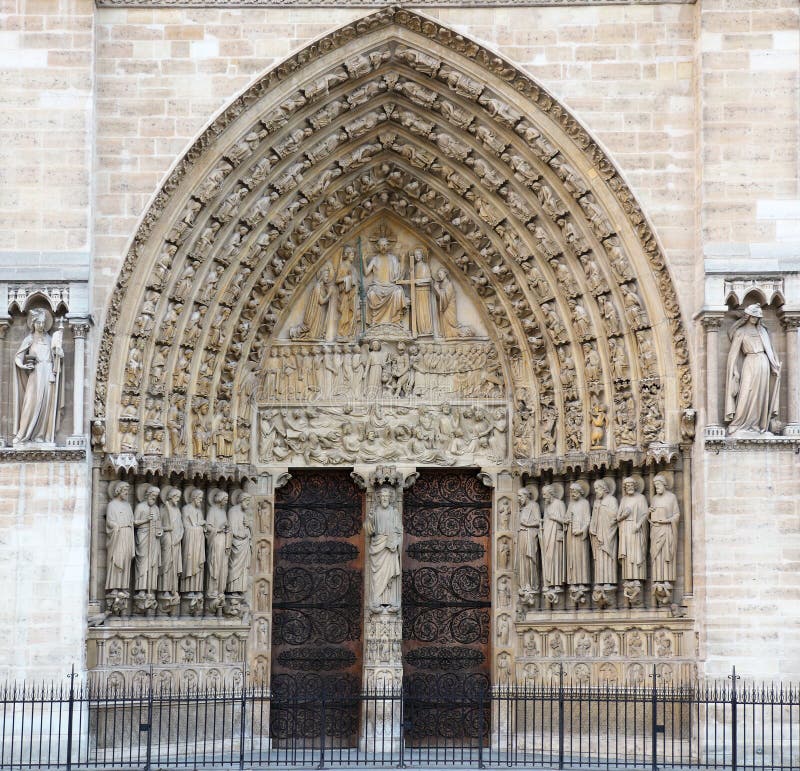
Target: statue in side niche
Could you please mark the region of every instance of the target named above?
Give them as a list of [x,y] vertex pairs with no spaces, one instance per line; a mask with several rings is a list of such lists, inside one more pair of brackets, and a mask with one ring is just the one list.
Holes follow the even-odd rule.
[[214,488],[209,492],[209,506],[205,522],[206,544],[206,561],[208,576],[206,595],[207,603],[209,612],[221,615],[225,598],[230,553],[231,549],[231,536],[227,513],[228,493],[223,490]]
[[624,595],[631,604],[638,600],[641,588],[641,583],[646,577],[647,535],[648,504],[643,494],[644,482],[639,475],[624,478],[622,485],[623,496],[620,498],[617,518],[619,533],[618,555],[621,565],[621,577],[624,582]]
[[203,509],[204,493],[202,489],[190,486],[184,492],[185,504],[182,509],[183,538],[182,545],[182,568],[181,591],[185,594],[189,613],[194,616],[202,612],[205,565],[205,523]]
[[161,563],[161,550],[160,539],[164,536],[161,521],[161,514],[158,504],[160,488],[144,483],[137,486],[137,498],[139,502],[134,510],[135,542],[135,601],[138,609],[147,615],[153,615],[156,608],[155,592],[157,587],[159,570]]
[[166,486],[161,490],[161,523],[163,534],[161,541],[161,563],[158,584],[162,612],[172,613],[176,610],[180,601],[179,588],[179,576],[182,572],[182,558],[181,543],[184,531],[180,506],[181,496],[181,491],[178,487]]
[[60,408],[64,402],[63,379],[63,329],[62,325],[51,337],[49,332],[53,324],[53,316],[47,309],[35,308],[28,312],[27,322],[30,332],[22,341],[14,356],[15,372],[14,383],[14,421],[15,435],[13,440],[15,444],[31,441],[54,443]]
[[227,581],[227,592],[229,596],[229,606],[228,611],[230,615],[238,615],[241,609],[242,598],[247,587],[251,557],[251,525],[253,510],[253,497],[250,492],[236,490],[231,497],[232,505],[228,512],[228,523],[231,539],[230,554]]
[[651,537],[650,550],[652,589],[654,597],[659,605],[667,605],[671,602],[673,587],[677,577],[677,559],[678,525],[680,517],[680,511],[677,498],[671,489],[671,479],[666,474],[657,474],[653,480],[655,493],[652,497],[649,510],[649,517]]
[[590,582],[589,533],[591,513],[587,497],[589,490],[588,484],[584,479],[569,484],[569,501],[566,511],[567,522],[565,547],[566,553],[566,579],[572,601],[577,605],[584,603]]
[[541,526],[541,514],[539,505],[537,501],[538,491],[535,486],[528,486],[520,489],[518,493],[519,515],[519,521],[516,556],[516,566],[520,598],[523,605],[534,606],[540,588],[539,573],[539,534]]
[[730,435],[762,434],[769,432],[771,419],[777,415],[781,364],[776,355],[768,332],[763,323],[763,310],[758,304],[751,304],[744,309],[744,317],[734,324],[730,332],[731,342],[726,371],[725,417]]

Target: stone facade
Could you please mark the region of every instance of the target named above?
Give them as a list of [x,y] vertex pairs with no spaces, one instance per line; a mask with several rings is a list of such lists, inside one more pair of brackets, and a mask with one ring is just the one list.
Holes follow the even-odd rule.
[[[0,571],[6,583],[0,673],[10,678],[54,678],[70,668],[131,682],[151,663],[167,683],[239,683],[244,674],[269,679],[275,573],[274,508],[291,466],[355,468],[369,508],[383,484],[394,488],[399,513],[420,468],[478,466],[491,490],[491,681],[500,684],[550,681],[555,662],[572,677],[633,683],[655,662],[663,677],[724,676],[733,664],[747,677],[788,678],[798,675],[800,638],[785,619],[798,598],[798,314],[800,310],[800,225],[797,181],[800,15],[794,3],[700,0],[695,3],[528,7],[425,8],[430,23],[410,13],[349,8],[246,8],[207,4],[5,0],[1,62],[10,106],[0,131],[7,184],[0,198],[0,413],[3,541],[13,554]],[[527,604],[517,565],[521,486],[565,485],[612,477],[619,501],[625,476],[639,475],[649,505],[664,471],[678,503],[676,575],[663,602],[649,571],[639,587],[568,584],[547,595],[543,581]],[[250,494],[248,576],[218,597],[201,576],[199,613],[182,590],[173,610],[154,583],[108,604],[108,503],[120,478],[133,482],[126,506],[147,509],[147,487],[204,490],[206,511],[215,490]],[[725,426],[727,360],[736,309],[763,305],[764,327],[782,364],[776,420],[767,436],[727,438]],[[475,354],[499,362],[486,386],[461,374],[429,408],[442,423],[444,405],[487,443],[405,436],[373,446],[368,430],[401,429],[418,396],[407,384],[400,343]],[[59,425],[49,442],[15,443],[15,356],[37,307],[64,321]],[[361,244],[365,266],[387,231],[404,271],[355,305],[362,334],[333,330],[335,313],[307,310],[336,283],[344,246]],[[319,350],[367,357],[374,339],[391,359],[355,398],[385,400],[384,413],[361,420],[332,380],[309,386]],[[382,620],[364,605],[365,685],[395,682],[402,668],[395,616]],[[457,320],[445,322],[441,303],[414,286],[404,261],[419,245],[432,269],[451,272]],[[289,441],[277,413],[282,406],[312,408],[321,443]],[[302,389],[272,375],[270,346],[308,363]],[[429,339],[419,315],[374,320],[403,295],[413,307],[418,290],[433,317]],[[338,190],[355,207],[346,220],[316,204]],[[353,118],[315,113],[337,98]],[[369,82],[377,113],[361,109]],[[418,367],[431,381],[455,374]],[[360,21],[359,38],[336,31]],[[205,292],[213,272],[220,291]]]

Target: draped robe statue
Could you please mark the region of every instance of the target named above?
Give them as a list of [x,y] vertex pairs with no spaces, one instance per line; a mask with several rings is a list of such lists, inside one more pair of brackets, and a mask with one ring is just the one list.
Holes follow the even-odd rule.
[[539,505],[537,501],[538,492],[536,487],[528,486],[520,489],[518,494],[519,512],[519,523],[516,556],[516,565],[519,587],[519,593],[525,603],[532,603],[540,587],[539,574],[539,536],[541,525],[541,514]]
[[649,512],[651,536],[650,555],[653,592],[659,604],[667,604],[671,599],[672,587],[677,577],[677,557],[678,523],[681,516],[677,496],[668,488],[667,479],[661,474],[657,474],[653,481],[655,493],[652,497]]
[[777,414],[779,381],[781,365],[777,358],[767,331],[763,324],[763,313],[760,305],[752,304],[745,309],[745,318],[736,324],[731,331],[731,346],[727,360],[726,377],[725,415],[729,434],[746,433],[764,433],[769,431],[771,417]]
[[208,578],[206,594],[211,611],[221,612],[227,580],[229,555],[231,547],[231,537],[227,514],[228,495],[225,491],[217,489],[211,491],[209,498],[210,504],[206,517],[206,549]]
[[227,592],[242,593],[246,591],[251,557],[251,531],[250,522],[252,515],[253,496],[249,493],[243,492],[233,498],[235,505],[231,507],[228,513],[228,523],[230,530],[231,538],[230,557],[227,582]]
[[626,581],[635,580],[642,580],[646,578],[648,504],[641,490],[641,481],[627,476],[623,481],[623,494],[620,500],[617,518],[619,530],[618,556],[621,563],[621,578]]
[[180,506],[181,492],[179,488],[173,487],[165,487],[161,495],[163,503],[161,510],[161,523],[163,534],[161,541],[161,566],[158,583],[158,588],[164,598],[171,601],[179,600],[179,581],[178,577],[182,572],[182,559],[181,544],[184,531]]
[[431,295],[432,281],[430,268],[426,260],[425,251],[421,248],[416,248],[413,253],[414,261],[414,312],[416,316],[415,322],[417,335],[433,335],[432,297]]
[[107,559],[106,578],[106,590],[113,598],[121,594],[127,599],[130,588],[131,567],[135,554],[134,531],[134,517],[132,508],[128,500],[130,485],[122,480],[109,483],[109,501],[106,512]]
[[588,485],[583,489],[580,483],[572,483],[569,487],[570,501],[566,510],[567,523],[566,530],[566,581],[571,586],[584,586],[590,584],[590,567],[588,535],[590,520],[590,508],[589,503],[585,496],[588,491]]
[[163,535],[158,499],[160,492],[160,488],[144,484],[140,486],[137,496],[140,501],[134,510],[135,544],[135,580],[136,600],[141,610],[149,612],[154,611],[155,607],[154,593],[157,587],[159,570],[161,563],[161,551],[160,540]]
[[543,523],[540,536],[541,540],[543,572],[543,586],[549,589],[558,589],[565,581],[565,527],[567,523],[565,504],[560,499],[564,491],[558,486],[554,484],[543,486],[541,491],[543,504]]
[[473,335],[473,330],[469,327],[459,323],[457,319],[456,296],[455,288],[448,272],[443,267],[437,271],[437,279],[434,283],[434,290],[437,298],[438,310],[439,332],[446,340]]
[[182,546],[182,564],[183,570],[181,587],[182,591],[190,594],[190,600],[195,600],[203,593],[205,558],[205,523],[203,513],[203,506],[204,492],[200,488],[189,487],[183,495],[186,502],[182,510],[182,522],[184,532]]
[[59,409],[63,402],[63,382],[62,363],[64,355],[62,345],[63,331],[59,329],[52,337],[47,333],[52,325],[52,317],[45,309],[35,308],[28,315],[28,323],[31,333],[24,338],[14,355],[14,426],[15,430],[14,443],[30,441],[54,442]]
[[382,487],[378,493],[378,500],[369,512],[365,525],[365,531],[369,541],[370,593],[370,605],[374,611],[397,610],[400,606],[401,573],[400,566],[400,549],[402,542],[402,529],[399,512],[392,502],[393,493],[390,487]]
[[355,252],[352,246],[345,246],[343,250],[341,260],[338,267],[335,280],[338,300],[338,339],[350,340],[355,332],[357,289],[357,279],[354,266]]
[[372,276],[373,280],[366,290],[366,300],[370,313],[368,321],[371,325],[386,324],[402,324],[409,302],[403,288],[398,282],[403,279],[401,266],[397,256],[389,252],[389,238],[381,237],[376,240],[377,253],[369,259],[364,270],[365,277]]
[[617,520],[618,506],[617,501],[613,494],[613,481],[606,479],[600,479],[595,482],[595,498],[590,525],[590,534],[594,563],[594,584],[608,587],[617,583]]
[[328,265],[324,265],[318,272],[314,285],[307,301],[302,322],[298,325],[290,328],[289,335],[291,339],[296,340],[304,339],[311,340],[325,340],[327,335],[328,317],[333,293],[332,278],[332,268]]

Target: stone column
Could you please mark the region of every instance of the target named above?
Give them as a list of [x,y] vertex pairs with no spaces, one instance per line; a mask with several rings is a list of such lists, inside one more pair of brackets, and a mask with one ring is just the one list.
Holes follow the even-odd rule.
[[[491,673],[492,691],[498,694],[517,684],[516,662],[518,654],[516,643],[516,629],[514,612],[515,600],[518,596],[518,588],[514,572],[514,560],[515,528],[518,518],[517,494],[521,485],[520,475],[518,471],[497,470],[493,472],[482,471],[480,477],[484,484],[493,488],[492,556],[489,564],[493,566],[492,593],[492,628],[491,647],[493,654]],[[498,749],[510,746],[513,725],[510,709],[510,701],[502,699],[493,707],[491,718],[491,747]],[[518,618],[524,618],[526,608],[520,601]]]
[[784,436],[800,436],[800,338],[799,334],[800,326],[800,310],[783,311],[781,320],[786,336],[786,358],[782,373],[786,379],[787,393],[787,424],[784,430]]
[[[385,540],[389,530],[402,530],[403,491],[413,484],[417,476],[413,467],[400,469],[387,466],[378,466],[373,468],[357,467],[352,474],[353,478],[366,492],[365,559],[364,624],[364,650],[363,683],[365,692],[370,694],[363,706],[361,745],[362,751],[379,756],[399,750],[402,714],[400,696],[402,684],[402,622],[401,599],[402,573],[397,576],[397,593],[390,603],[382,603],[387,597],[375,597],[370,549],[374,541],[376,546]],[[387,527],[386,507],[380,493],[387,488],[391,491],[391,505],[395,508],[395,528]],[[402,561],[402,532],[393,532],[388,537],[399,538],[398,550]],[[393,698],[380,698],[385,695]]]
[[[3,392],[4,373],[9,373],[9,375],[5,380],[8,385],[10,392],[10,387],[13,365],[7,367],[5,339],[10,323],[8,319],[0,319],[0,363],[0,399],[0,412],[7,414],[13,414],[13,410],[5,408],[9,397]],[[6,440],[3,433],[4,427],[0,420],[0,447],[6,446]],[[8,426],[9,436],[13,434],[13,425]]]
[[[248,682],[257,689],[263,688],[266,692],[270,685],[274,551],[274,507],[275,491],[289,480],[290,476],[285,468],[276,468],[260,474],[255,483],[247,489],[254,496],[253,549],[253,558],[251,562],[252,580],[252,621],[247,649]],[[261,735],[262,746],[267,747],[269,739],[269,703],[265,702],[253,719],[252,733]]]
[[720,398],[720,389],[718,373],[719,363],[719,335],[723,314],[718,312],[705,312],[701,320],[705,330],[706,342],[706,417],[705,438],[717,438],[725,436],[725,430],[720,420],[719,402]]
[[73,398],[73,429],[72,434],[67,440],[67,445],[74,447],[84,447],[86,443],[84,428],[84,394],[85,372],[85,343],[88,330],[88,323],[82,319],[71,322],[74,344]]

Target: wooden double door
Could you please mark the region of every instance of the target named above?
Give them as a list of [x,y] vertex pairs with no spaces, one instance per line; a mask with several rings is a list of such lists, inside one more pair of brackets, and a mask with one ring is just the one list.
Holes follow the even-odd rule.
[[[362,688],[363,611],[365,547],[363,530],[364,496],[345,470],[293,470],[291,481],[277,492],[275,502],[275,565],[273,601],[271,734],[276,741],[319,736],[323,719],[328,740],[347,745],[357,741],[360,713],[356,696]],[[422,470],[416,483],[404,493],[403,514],[404,533],[402,590],[403,626],[403,698],[407,741],[421,744],[437,740],[474,739],[489,726],[475,702],[490,686],[490,590],[489,553],[492,491],[481,484],[474,470]],[[330,703],[323,718],[318,706],[324,695]]]

